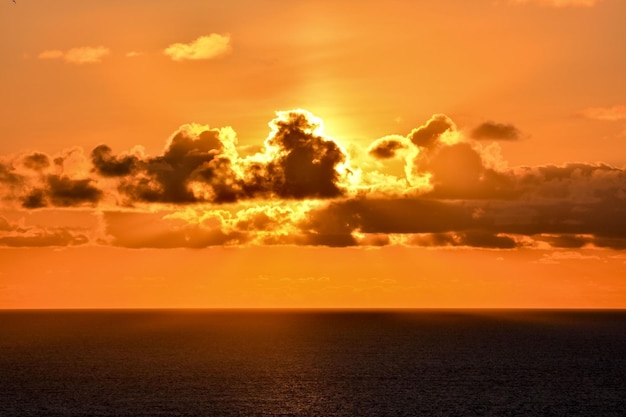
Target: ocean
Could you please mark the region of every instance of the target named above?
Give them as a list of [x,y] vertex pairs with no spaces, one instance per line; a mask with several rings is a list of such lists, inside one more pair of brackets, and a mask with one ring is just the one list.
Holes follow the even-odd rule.
[[0,311],[0,417],[57,416],[471,416],[551,416],[626,417],[626,311],[421,310],[393,311],[132,310],[128,311]]

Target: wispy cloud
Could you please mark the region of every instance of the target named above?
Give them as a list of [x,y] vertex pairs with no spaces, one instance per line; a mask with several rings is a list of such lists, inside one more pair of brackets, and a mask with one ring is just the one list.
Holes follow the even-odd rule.
[[103,59],[103,58],[111,53],[110,49],[103,46],[92,47],[88,46],[84,47],[73,48],[66,51],[58,50],[50,50],[42,51],[38,56],[39,59],[61,59],[69,63],[76,64],[87,64],[100,63]]
[[62,59],[65,55],[63,51],[59,50],[48,50],[41,52],[38,56],[39,59]]
[[600,0],[512,0],[509,2],[516,4],[535,4],[543,6],[560,8],[567,7],[590,7],[594,6],[600,2]]
[[626,120],[626,105],[617,105],[610,107],[591,107],[583,110],[580,114],[584,117],[591,119],[611,121]]
[[227,34],[223,35],[213,33],[207,36],[202,36],[189,43],[176,43],[171,45],[164,50],[164,54],[175,61],[196,60],[204,60],[211,59],[226,53],[231,50],[230,41],[230,35]]

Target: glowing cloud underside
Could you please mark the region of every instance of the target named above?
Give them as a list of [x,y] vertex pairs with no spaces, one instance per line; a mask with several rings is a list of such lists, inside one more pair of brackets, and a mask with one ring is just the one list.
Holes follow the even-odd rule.
[[[103,143],[87,154],[80,148],[72,148],[51,156],[39,151],[0,159],[0,213],[18,213],[25,210],[77,210],[94,212],[98,225],[80,228],[73,226],[42,227],[0,217],[0,246],[114,245],[128,247],[204,247],[216,245],[274,245],[381,246],[390,244],[511,249],[520,247],[577,248],[588,246],[626,249],[626,171],[604,164],[584,164],[506,168],[495,143],[486,145],[471,138],[512,140],[519,131],[514,125],[487,121],[465,134],[445,115],[437,114],[405,136],[393,135],[374,140],[364,153],[368,168],[354,165],[345,147],[324,132],[322,121],[303,109],[277,112],[260,152],[243,157],[239,154],[236,133],[231,127],[217,128],[196,124],[186,124],[174,132],[159,155],[147,155],[138,147],[119,154]],[[403,166],[403,174],[397,177],[388,168],[395,164]]]

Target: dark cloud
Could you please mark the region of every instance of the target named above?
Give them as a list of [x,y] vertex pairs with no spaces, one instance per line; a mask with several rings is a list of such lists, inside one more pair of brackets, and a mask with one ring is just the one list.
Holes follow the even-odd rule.
[[434,145],[442,134],[448,131],[455,130],[455,125],[452,120],[445,115],[441,114],[438,114],[431,117],[431,119],[425,124],[411,131],[407,138],[418,147],[429,148]]
[[584,246],[593,242],[593,239],[588,236],[574,235],[569,234],[553,235],[547,235],[536,235],[532,238],[539,241],[547,242],[551,247],[558,248],[568,248],[570,249],[581,248]]
[[415,235],[410,238],[408,242],[410,245],[423,246],[448,246],[459,247],[463,246],[490,249],[512,249],[517,247],[518,245],[514,239],[508,236],[488,232],[479,230],[469,230],[471,231],[422,234]]
[[337,143],[316,133],[321,127],[321,123],[306,112],[300,111],[293,111],[280,114],[272,123],[273,133],[265,143],[268,147],[277,149],[275,158],[269,162],[267,169],[274,193],[280,197],[301,199],[306,198],[327,198],[338,197],[344,193],[338,184],[339,174],[336,169],[338,165],[346,161],[346,155]]
[[465,246],[496,249],[514,249],[517,245],[515,240],[509,236],[494,233],[480,230],[477,231],[467,231],[460,234],[460,239],[459,243],[461,246]]
[[47,175],[45,178],[45,183],[43,187],[34,189],[22,198],[22,206],[26,208],[39,208],[48,206],[67,207],[78,206],[87,204],[94,205],[102,198],[103,192],[94,186],[92,179],[72,179],[65,176],[55,175]]
[[47,206],[45,194],[44,196],[44,190],[38,189],[34,190],[25,196],[22,201],[22,205],[24,208],[33,209],[45,207]]
[[598,247],[604,248],[608,248],[618,250],[622,250],[626,249],[626,235],[621,237],[609,237],[611,238],[600,237],[593,240],[593,244]]
[[26,188],[25,179],[22,175],[16,173],[14,168],[11,164],[0,161],[0,203],[5,202],[9,202],[19,200],[19,196],[21,196]]
[[15,186],[20,185],[23,181],[23,177],[13,171],[15,170],[10,165],[6,165],[0,162],[0,182],[9,186]]
[[519,139],[521,133],[518,128],[511,124],[505,124],[488,121],[479,125],[470,132],[470,136],[474,139],[480,140],[484,139],[491,140],[515,140]]
[[48,195],[53,206],[63,206],[67,207],[87,203],[96,204],[102,195],[102,191],[93,186],[91,179],[71,179],[67,177],[56,175],[50,175],[47,180],[48,184]]
[[420,198],[360,198],[333,202],[323,208],[312,211],[306,221],[300,227],[310,232],[316,231],[325,234],[344,234],[358,230],[363,233],[397,233],[401,234],[410,233],[434,233],[470,229],[477,222],[472,216],[472,208],[463,205]]
[[[579,245],[595,239],[594,244],[617,248],[626,237],[626,225],[623,221],[626,216],[626,199],[616,206],[613,201],[577,202],[558,200],[529,201],[519,200],[454,200],[446,201],[427,198],[383,198],[377,199],[361,198],[332,202],[324,207],[311,212],[308,219],[300,226],[308,233],[318,232],[325,235],[346,235],[356,231],[377,234],[432,234],[427,237],[416,237],[420,244],[487,247],[492,248],[513,248],[516,241],[507,235],[519,235],[546,241],[556,246]],[[543,234],[553,237],[537,237]],[[578,238],[572,236],[591,236]]]
[[368,153],[372,156],[378,159],[388,159],[392,158],[396,156],[398,150],[407,148],[407,144],[401,138],[391,137],[384,137],[386,138],[381,138],[372,143],[368,149]]
[[111,148],[106,145],[101,145],[95,148],[94,148],[91,154],[91,160],[95,170],[99,174],[106,177],[116,177],[128,175],[131,173],[137,164],[138,160],[135,156],[127,156],[119,157],[113,156]]
[[23,165],[28,168],[37,171],[39,171],[49,167],[50,165],[50,158],[45,154],[36,152],[25,156],[22,161]]
[[[170,140],[163,154],[153,158],[148,158],[138,161],[130,157],[113,157],[107,147],[100,146],[92,154],[92,159],[94,163],[101,161],[97,168],[100,172],[104,166],[108,166],[108,172],[117,176],[127,176],[120,185],[120,190],[129,198],[131,203],[135,201],[173,203],[178,204],[192,203],[206,200],[201,196],[195,195],[190,186],[193,180],[213,179],[220,164],[220,157],[224,147],[220,139],[220,129],[205,129],[196,134],[190,131],[189,127],[183,127]],[[221,202],[220,198],[214,198],[215,202]],[[229,172],[220,172],[228,177]],[[136,165],[136,172],[130,175]]]
[[56,175],[51,175],[47,177],[47,183],[48,187],[47,192],[51,205],[58,206],[67,207],[85,204],[96,204],[102,196],[102,191],[93,186],[91,179],[72,179],[67,177]]
[[321,122],[305,111],[278,112],[278,117],[271,122],[272,133],[265,143],[265,152],[242,158],[237,154],[236,139],[231,131],[218,129],[182,127],[171,139],[162,155],[155,157],[138,158],[133,156],[114,156],[108,146],[102,145],[93,150],[91,157],[96,172],[103,176],[120,178],[119,190],[130,202],[154,202],[184,204],[201,202],[230,203],[243,199],[274,196],[287,199],[330,198],[342,195],[343,191],[339,184],[338,166],[346,161],[346,155],[338,144],[318,133],[321,129]]

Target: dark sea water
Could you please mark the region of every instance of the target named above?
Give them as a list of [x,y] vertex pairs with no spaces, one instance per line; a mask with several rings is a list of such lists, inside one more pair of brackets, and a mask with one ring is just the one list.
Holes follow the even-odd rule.
[[626,312],[498,311],[294,312],[225,311],[164,311],[80,311],[0,312],[0,416],[454,416],[626,416]]

